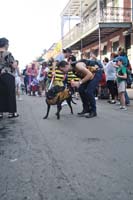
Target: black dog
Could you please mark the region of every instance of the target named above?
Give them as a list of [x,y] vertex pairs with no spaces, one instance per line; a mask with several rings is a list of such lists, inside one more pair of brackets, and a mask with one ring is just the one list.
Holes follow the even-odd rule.
[[57,105],[57,111],[56,116],[57,114],[57,119],[60,119],[60,112],[62,108],[62,105],[61,105],[64,100],[66,100],[66,101],[70,108],[71,112],[71,114],[73,114],[73,110],[72,108],[71,101],[73,104],[77,104],[73,101],[72,97],[72,93],[71,89],[67,88],[66,89],[63,85],[62,87],[60,86],[55,86],[49,90],[46,94],[47,111],[46,116],[42,119],[47,119],[47,117],[48,117],[51,105]]

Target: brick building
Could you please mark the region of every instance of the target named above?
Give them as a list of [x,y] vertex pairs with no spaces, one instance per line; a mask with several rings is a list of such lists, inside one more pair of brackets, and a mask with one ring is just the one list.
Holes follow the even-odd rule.
[[[110,53],[117,51],[118,46],[123,46],[126,50],[133,67],[133,64],[133,51],[133,47],[132,18],[133,20],[132,11],[132,2],[129,0],[70,0],[64,9],[61,14],[62,23],[61,28],[62,26],[62,44],[63,48],[70,47],[78,52],[89,52],[93,51],[98,57],[102,59],[106,56],[109,57]],[[71,22],[75,18],[78,17],[81,19],[73,27],[69,27]],[[69,21],[68,32],[64,34],[64,25],[66,21]]]

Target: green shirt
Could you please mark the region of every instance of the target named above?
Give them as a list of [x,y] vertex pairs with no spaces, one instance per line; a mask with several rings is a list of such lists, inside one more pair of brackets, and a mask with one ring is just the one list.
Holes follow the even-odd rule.
[[[122,75],[120,76],[127,74],[126,69],[127,68],[123,65],[121,65],[117,70],[118,75]],[[126,79],[124,78],[117,77],[118,84],[119,83],[123,81],[126,81]]]

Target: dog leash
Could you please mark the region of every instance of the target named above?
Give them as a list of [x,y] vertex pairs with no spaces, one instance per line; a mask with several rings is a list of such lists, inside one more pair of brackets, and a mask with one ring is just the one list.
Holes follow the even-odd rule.
[[50,90],[53,84],[53,83],[55,76],[55,72],[56,62],[53,63],[52,78],[50,84],[48,88],[48,90]]
[[50,90],[53,84],[54,78],[54,77],[53,75],[50,83],[50,84],[48,88],[48,90]]

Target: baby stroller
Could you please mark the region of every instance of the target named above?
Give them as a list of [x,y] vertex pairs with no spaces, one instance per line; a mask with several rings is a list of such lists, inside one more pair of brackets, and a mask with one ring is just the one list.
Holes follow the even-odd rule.
[[35,77],[31,82],[29,86],[29,94],[35,96],[36,96],[37,92],[38,94],[39,86],[39,82]]

